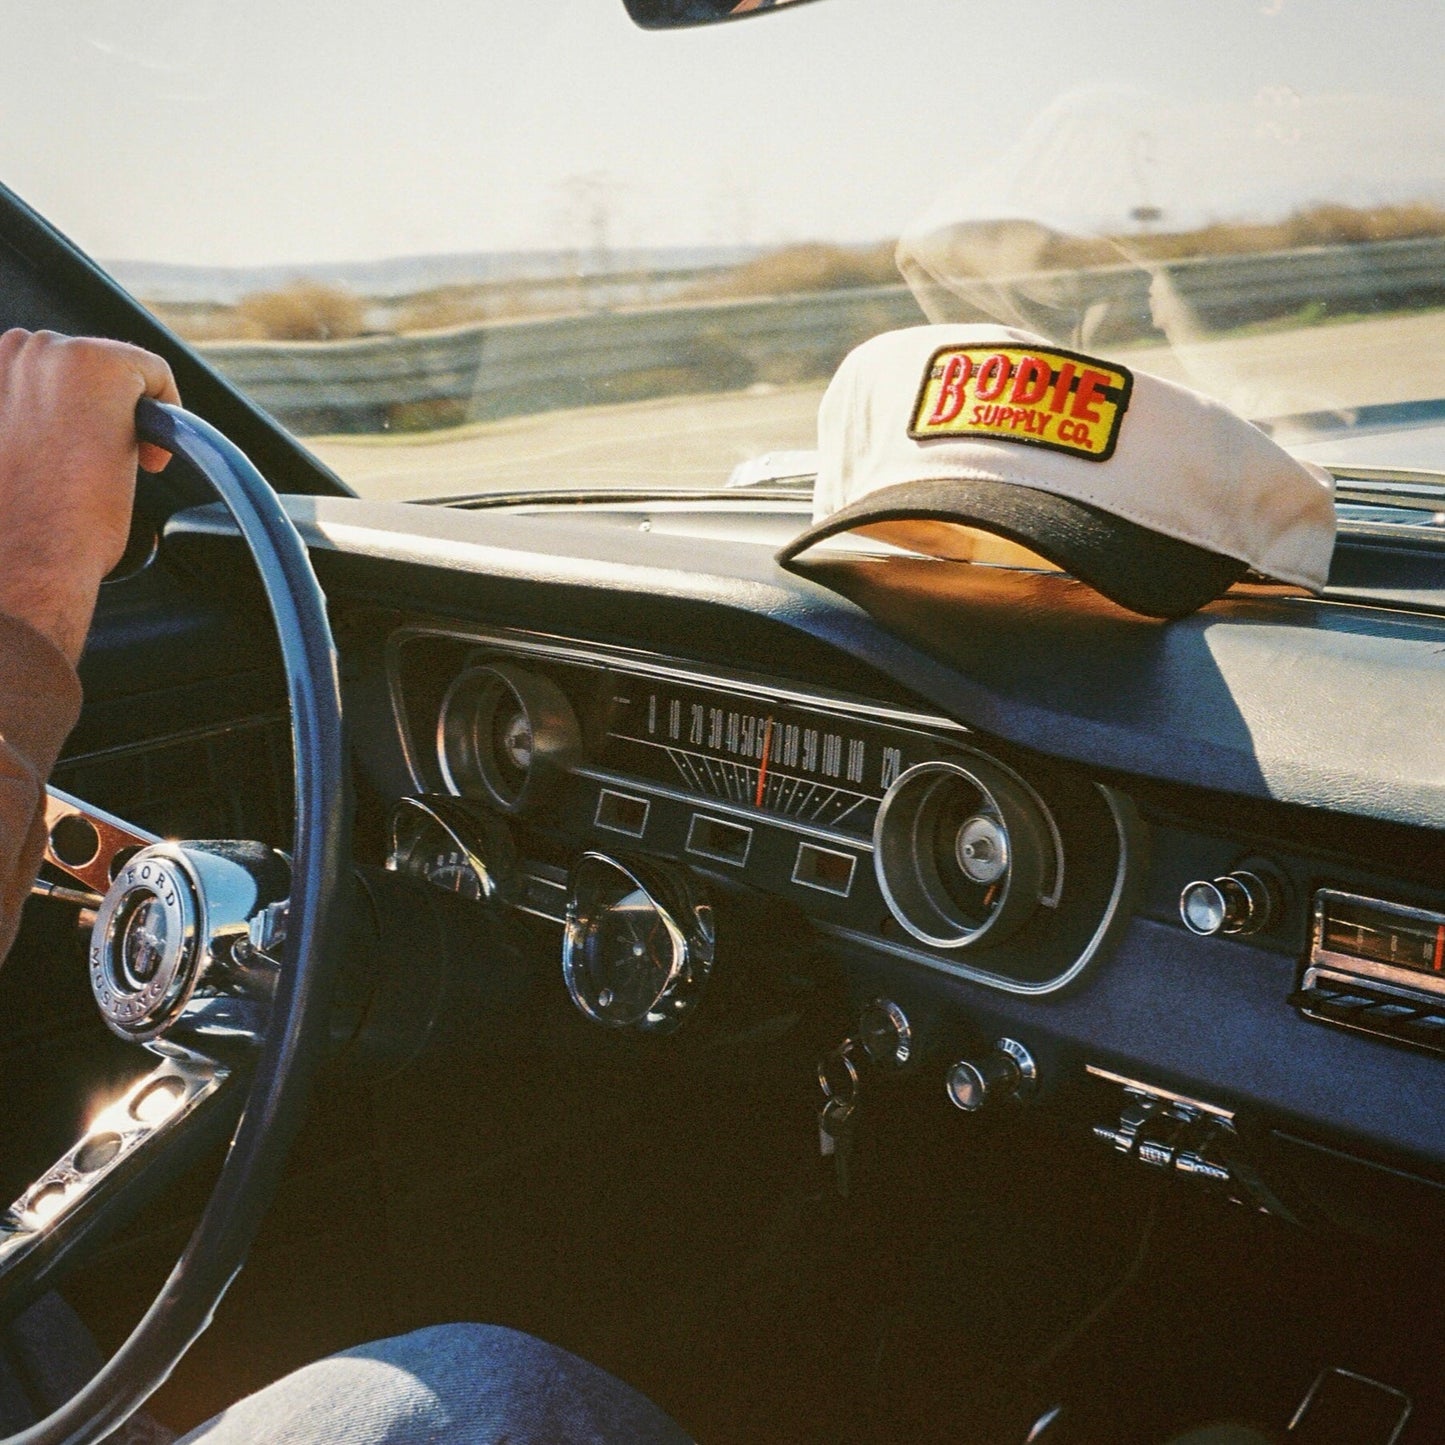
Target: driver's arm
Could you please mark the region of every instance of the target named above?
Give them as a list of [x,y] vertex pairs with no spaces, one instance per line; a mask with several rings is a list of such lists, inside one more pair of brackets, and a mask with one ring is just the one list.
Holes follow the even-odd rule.
[[137,463],[154,472],[166,464],[168,454],[152,446],[136,445],[134,406],[143,395],[178,403],[176,386],[165,361],[138,348],[112,341],[76,339],[16,329],[0,335],[0,960],[10,945],[43,849],[44,787],[51,768],[80,710],[80,687],[75,668],[89,627],[101,580],[120,558],[128,535]]

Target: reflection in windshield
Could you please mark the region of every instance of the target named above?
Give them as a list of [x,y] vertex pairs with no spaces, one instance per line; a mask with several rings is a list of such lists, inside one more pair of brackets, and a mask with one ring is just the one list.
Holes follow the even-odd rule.
[[898,249],[898,263],[931,320],[993,320],[1035,331],[1059,343],[1112,353],[1213,395],[1240,414],[1266,422],[1281,441],[1303,440],[1328,422],[1348,426],[1360,409],[1445,396],[1445,334],[1428,314],[1445,302],[1445,206],[1421,198],[1419,175],[1388,164],[1401,136],[1429,136],[1436,112],[1427,103],[1343,96],[1303,97],[1286,89],[1265,89],[1247,101],[1185,104],[1145,91],[1090,86],[1068,93],[1040,114],[1002,155],[951,187],[906,230]]
[[[1236,0],[1210,7],[1171,7],[1144,0],[970,11],[948,0],[823,0],[744,23],[669,34],[636,31],[617,0],[559,0],[546,11],[429,1],[357,14],[257,0],[241,25],[232,6],[191,5],[179,27],[166,0],[130,7],[65,0],[26,19],[9,97],[35,124],[0,131],[0,176],[110,266],[127,286],[363,493],[407,498],[602,487],[723,487],[731,475],[767,477],[779,456],[811,449],[821,388],[848,350],[879,331],[933,320],[994,319],[1197,386],[1291,442],[1349,429],[1357,440],[1445,414],[1445,118],[1436,78],[1445,11],[1400,0],[1373,10],[1367,28],[1347,0]],[[137,174],[130,136],[165,135],[166,175]]]

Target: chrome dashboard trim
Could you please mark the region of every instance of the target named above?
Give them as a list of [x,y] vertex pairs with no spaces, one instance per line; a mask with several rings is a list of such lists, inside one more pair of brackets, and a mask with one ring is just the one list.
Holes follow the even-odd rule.
[[1103,915],[1082,952],[1064,972],[1039,984],[1024,983],[951,959],[942,958],[918,948],[817,919],[812,924],[820,932],[990,987],[996,990],[1020,996],[1041,996],[1058,992],[1076,980],[1099,953],[1121,915],[1131,879],[1132,852],[1130,843],[1140,825],[1131,799],[1105,784],[1095,783],[1095,787],[1104,800],[1114,820],[1120,850],[1114,881]]
[[1150,1095],[1160,1099],[1186,1106],[1211,1117],[1231,1124],[1235,1118],[1234,1111],[1164,1087],[1153,1083],[1148,1083],[1105,1069],[1098,1065],[1088,1064],[1085,1071],[1088,1075],[1132,1091]]
[[[856,852],[843,852],[837,849],[824,848],[804,840],[799,842],[795,859],[789,880],[796,885],[846,899],[850,895],[857,870],[858,856]],[[811,848],[816,852],[846,861],[849,865],[846,884],[840,887],[806,879],[800,876],[805,850]]]
[[[786,686],[743,671],[708,671],[647,651],[608,646],[518,630],[404,624],[392,630],[387,639],[385,653],[389,698],[411,781],[416,790],[427,791],[415,754],[414,738],[402,693],[398,654],[408,641],[428,637],[485,646],[512,653],[586,665],[612,666],[619,670],[705,686],[742,689],[786,703],[931,732],[945,731],[961,738],[971,736],[973,730],[944,716],[910,711],[820,689]],[[584,769],[576,769],[580,775],[590,776]]]
[[[711,810],[693,812],[690,818],[684,846],[685,853],[705,860],[722,863],[731,867],[744,868],[750,855],[755,830],[750,826],[735,823],[730,820],[711,817]],[[721,824],[725,827],[734,828],[746,835],[740,856],[729,856],[717,851],[710,850],[695,840],[698,824],[709,821]]]
[[[593,819],[593,827],[617,833],[635,839],[641,839],[645,836],[651,812],[651,800],[646,798],[637,798],[633,794],[610,788],[604,787],[599,790],[598,799]],[[642,823],[636,829],[614,822],[604,821],[604,805],[609,798],[621,802],[639,802],[643,809]]]
[[[947,734],[953,742],[966,747],[975,730],[944,716],[902,709],[827,691],[781,685],[742,671],[707,671],[644,650],[595,644],[514,629],[402,623],[387,636],[385,655],[389,698],[406,766],[414,786],[424,791],[428,785],[419,770],[402,685],[398,654],[408,641],[429,637],[575,664],[612,667],[638,675],[659,677],[705,686],[741,689],[799,706],[875,721],[932,734]],[[1105,784],[1095,784],[1114,821],[1120,851],[1113,884],[1103,915],[1083,951],[1063,973],[1040,984],[1022,983],[963,963],[819,919],[812,920],[819,933],[859,944],[1004,992],[1024,996],[1043,996],[1064,989],[1081,975],[1102,948],[1119,919],[1128,890],[1133,859],[1132,840],[1140,826],[1132,800]],[[706,808],[753,822],[761,819],[834,845],[841,841],[860,853],[872,854],[873,842],[778,818],[765,812],[712,797],[706,799]],[[582,766],[572,769],[574,775],[601,784],[625,787],[697,806],[699,796],[598,768]],[[538,910],[519,905],[519,911],[556,921]],[[1051,828],[1057,828],[1050,810],[1044,809]]]
[[[535,869],[521,868],[518,872],[518,886],[511,907],[517,912],[560,926],[565,926],[568,885],[566,881],[547,876]],[[557,912],[550,912],[539,906],[541,890],[549,890],[560,899]],[[537,898],[537,902],[528,901],[529,897]]]
[[1378,1445],[1397,1445],[1413,1413],[1414,1402],[1411,1396],[1370,1376],[1336,1366],[1321,1370],[1288,1423],[1287,1432],[1292,1435],[1300,1424],[1309,1424],[1309,1413],[1315,1400],[1321,1393],[1329,1376],[1340,1376],[1357,1384],[1371,1387],[1400,1403],[1399,1413],[1388,1436],[1378,1440]]
[[[451,642],[466,642],[587,666],[609,666],[621,672],[730,689],[741,688],[791,704],[931,734],[948,733],[957,746],[965,747],[975,732],[966,725],[930,712],[915,712],[827,691],[783,686],[747,672],[710,672],[646,651],[576,642],[506,629],[403,626],[393,630],[386,642],[387,693],[392,703],[392,716],[413,788],[425,791],[429,785],[420,773],[397,661],[399,650],[415,637],[440,637]],[[749,825],[762,821],[796,834],[873,854],[873,839],[812,825],[726,798],[708,795],[703,801],[709,810],[746,820]],[[624,788],[696,807],[700,794],[585,763],[571,768],[571,774],[610,788]],[[1029,780],[986,753],[1030,795],[1049,827],[1055,858],[1053,885],[1039,900],[1043,907],[1057,907],[1064,891],[1064,844],[1052,811]],[[441,780],[453,792],[452,780],[445,776]]]

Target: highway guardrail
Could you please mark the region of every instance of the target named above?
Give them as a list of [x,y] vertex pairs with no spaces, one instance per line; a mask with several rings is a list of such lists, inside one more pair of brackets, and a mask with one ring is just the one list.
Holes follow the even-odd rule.
[[[197,347],[209,362],[298,434],[418,429],[678,393],[718,391],[829,375],[849,349],[876,332],[921,323],[925,318],[908,287],[896,285],[486,323],[439,331],[332,342],[216,342]],[[1318,307],[1332,313],[1445,305],[1445,237],[1191,259],[1145,269],[1131,265],[1043,273],[979,283],[973,302],[952,302],[957,319],[979,319],[988,312],[987,293],[1007,290],[1023,298],[1022,316],[1032,304],[1077,314],[1107,302],[1102,340],[1115,343],[1146,335],[1170,287],[1206,329],[1221,329]]]

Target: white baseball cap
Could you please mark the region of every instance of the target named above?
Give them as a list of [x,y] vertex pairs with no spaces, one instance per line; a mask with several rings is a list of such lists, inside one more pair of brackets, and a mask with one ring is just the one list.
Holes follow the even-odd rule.
[[1332,477],[1321,468],[1296,460],[1256,427],[1201,393],[1110,361],[1062,349],[1030,333],[992,325],[933,325],[888,332],[866,341],[845,358],[823,397],[819,414],[819,471],[814,494],[813,524],[777,554],[784,564],[826,537],[858,528],[916,551],[966,559],[977,555],[977,532],[1003,537],[1066,571],[1130,610],[1157,617],[1182,617],[1221,594],[1250,570],[1318,592],[1326,581],[1335,535]]

